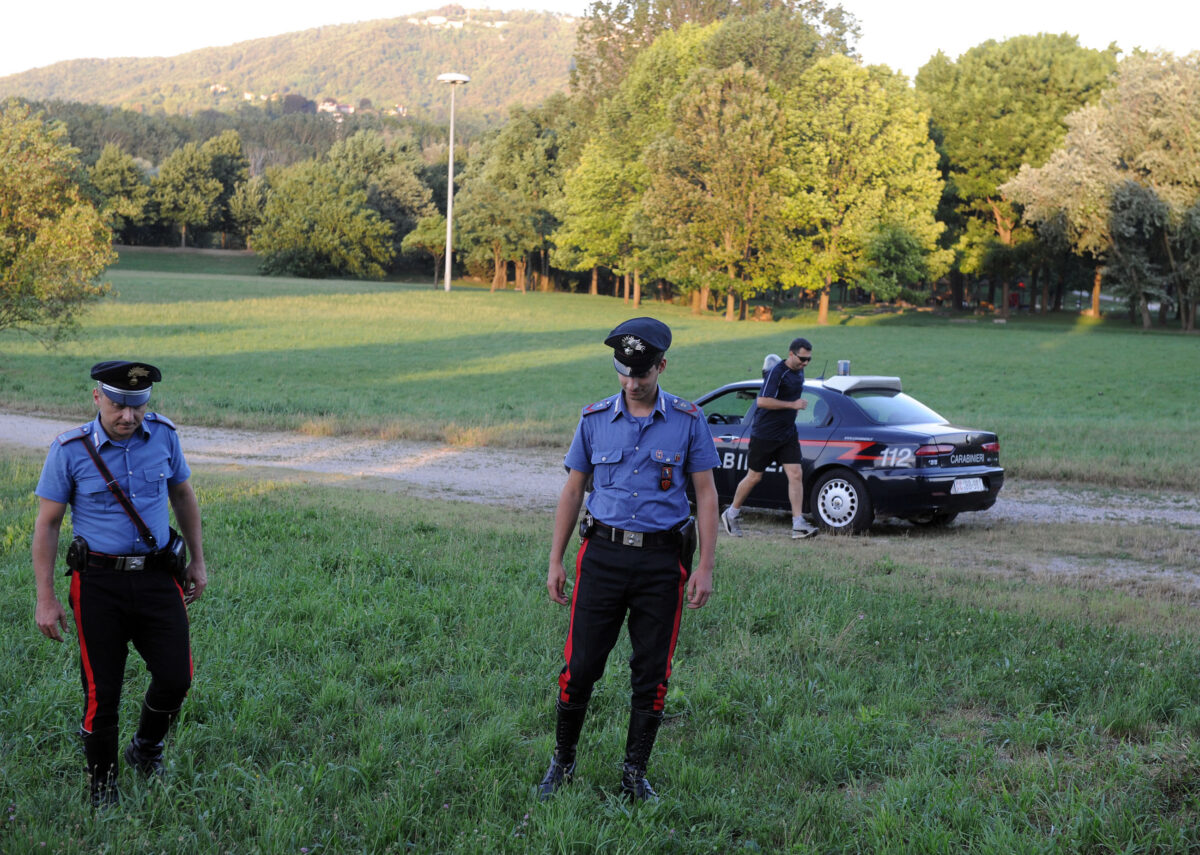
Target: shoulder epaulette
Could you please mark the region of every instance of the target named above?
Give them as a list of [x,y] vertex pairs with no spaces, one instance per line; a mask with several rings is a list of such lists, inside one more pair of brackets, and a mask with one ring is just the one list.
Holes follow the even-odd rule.
[[145,414],[145,420],[147,420],[163,424],[165,426],[177,431],[176,425],[167,417],[161,414],[154,412],[149,412]]
[[700,412],[700,408],[692,402],[679,398],[674,398],[672,402],[672,407],[676,410],[694,417],[698,416]]
[[74,440],[82,438],[90,434],[92,425],[89,423],[69,430],[57,436],[56,441],[61,445]]
[[604,411],[611,407],[616,397],[610,397],[594,403],[590,404],[582,409],[581,416],[585,416]]

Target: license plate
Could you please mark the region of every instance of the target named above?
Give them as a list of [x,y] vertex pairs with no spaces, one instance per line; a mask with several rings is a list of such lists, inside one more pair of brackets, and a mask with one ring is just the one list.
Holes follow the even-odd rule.
[[954,480],[951,490],[951,494],[961,494],[979,492],[985,491],[984,483],[982,478],[974,477],[976,478],[959,478]]

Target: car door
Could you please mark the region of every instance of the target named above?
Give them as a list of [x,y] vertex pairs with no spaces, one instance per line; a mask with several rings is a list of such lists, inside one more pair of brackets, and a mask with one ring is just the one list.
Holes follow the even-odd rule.
[[748,414],[752,410],[757,394],[757,388],[729,390],[706,401],[704,407],[707,423],[715,444],[719,460],[719,468],[713,472],[719,498],[724,503],[730,501],[737,484],[745,472],[745,456],[749,425]]
[[[805,487],[810,486],[812,469],[837,426],[837,410],[830,400],[831,393],[821,389],[806,387],[801,397],[808,406],[796,412],[796,423]],[[773,464],[765,470],[763,479],[748,499],[748,504],[754,506],[790,508],[786,476],[780,466]],[[740,453],[733,455],[734,468],[727,473],[735,485],[745,475],[748,467],[748,452],[750,429],[758,409],[754,406],[743,420],[743,432],[737,445]]]

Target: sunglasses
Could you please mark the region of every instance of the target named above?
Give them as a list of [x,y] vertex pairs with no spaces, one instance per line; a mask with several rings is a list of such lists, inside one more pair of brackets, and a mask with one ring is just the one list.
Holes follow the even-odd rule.
[[793,354],[797,360],[803,363],[807,363],[811,362],[812,356],[801,356]]

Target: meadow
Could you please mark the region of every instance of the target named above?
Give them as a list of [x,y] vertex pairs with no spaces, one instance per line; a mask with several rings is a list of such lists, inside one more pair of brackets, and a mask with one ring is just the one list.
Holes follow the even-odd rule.
[[[1191,852],[1200,849],[1200,614],[1193,597],[984,571],[1010,554],[1072,543],[1154,559],[1167,539],[1175,564],[1187,564],[1197,532],[1145,526],[1034,525],[891,531],[794,543],[769,537],[719,541],[714,601],[684,618],[664,725],[649,773],[664,802],[632,809],[616,795],[628,697],[625,639],[611,658],[584,730],[577,783],[547,805],[531,798],[552,749],[552,699],[568,614],[546,600],[544,581],[551,517],[544,512],[430,500],[281,473],[265,478],[229,466],[196,469],[212,584],[191,611],[196,680],[168,747],[169,775],[149,784],[122,772],[123,806],[96,816],[86,806],[76,730],[80,705],[77,650],[36,633],[29,552],[42,454],[0,442],[0,657],[10,665],[0,671],[0,852],[223,853],[925,853]],[[163,365],[156,406],[182,422],[415,436],[507,445],[566,443],[579,406],[616,386],[599,339],[631,310],[612,299],[379,284],[262,280],[235,273],[113,272],[120,297],[89,315],[80,339],[55,353],[0,335],[0,409],[87,417],[85,366],[118,350]],[[691,395],[737,376],[756,376],[763,351],[781,351],[796,333],[813,338],[819,359],[852,358],[856,372],[899,373],[915,395],[953,418],[999,429],[1010,477],[1072,478],[1115,488],[1160,486],[1145,467],[1161,467],[1166,484],[1195,491],[1196,459],[1183,453],[1196,426],[1196,340],[1066,320],[957,324],[944,319],[876,316],[818,329],[801,317],[774,324],[730,324],[647,303],[677,334],[664,386]],[[131,726],[147,678],[131,656],[122,722]]]
[[805,311],[775,323],[737,323],[692,315],[685,307],[647,302],[638,311],[617,298],[555,293],[495,293],[458,283],[449,295],[426,284],[264,278],[247,274],[254,260],[245,254],[125,252],[108,276],[117,294],[87,314],[79,338],[51,352],[11,332],[0,334],[0,410],[87,417],[87,366],[118,354],[159,364],[166,376],[156,395],[157,408],[184,424],[298,430],[319,435],[357,434],[478,445],[562,447],[568,442],[580,407],[614,391],[602,339],[614,325],[635,314],[654,314],[672,325],[674,335],[664,387],[689,398],[732,380],[759,376],[764,355],[784,351],[794,335],[805,335],[816,345],[809,376],[833,373],[838,359],[850,359],[855,373],[899,374],[907,391],[956,423],[996,431],[1001,437],[1002,461],[1013,477],[1068,480],[1115,487],[1164,487],[1195,491],[1200,467],[1192,439],[1200,429],[1200,339],[1173,331],[1141,332],[1120,321],[1095,322],[1069,314],[1045,318],[1024,316],[999,325],[989,317],[952,318],[912,312],[835,314],[835,324],[819,328]]

